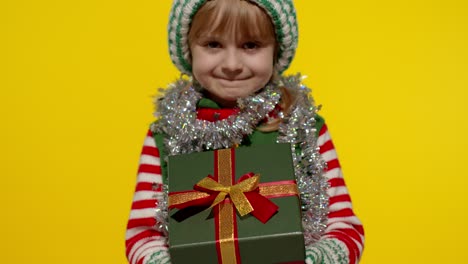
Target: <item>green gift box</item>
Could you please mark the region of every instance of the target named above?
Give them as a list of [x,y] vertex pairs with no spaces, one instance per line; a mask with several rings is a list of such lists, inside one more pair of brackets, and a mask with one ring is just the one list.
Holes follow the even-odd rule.
[[[300,203],[297,193],[297,188],[294,183],[294,172],[290,144],[268,144],[215,151],[210,151],[169,157],[168,164],[169,204],[178,195],[196,195],[208,196],[208,194],[194,191],[194,185],[209,175],[216,181],[223,185],[235,185],[247,173],[251,172],[260,175],[260,184],[257,190],[280,208],[267,222],[263,223],[250,214],[241,216],[232,202],[233,198],[229,197],[209,210],[199,210],[194,213],[189,208],[180,210],[176,209],[171,210],[169,220],[169,249],[172,263],[241,263],[246,264],[253,263],[257,264],[266,263],[303,263],[305,256],[304,241],[302,230]],[[294,187],[295,195],[284,190],[283,186]],[[193,214],[182,217],[174,217],[174,213],[179,216],[185,211]],[[227,183],[226,177],[232,178]]]

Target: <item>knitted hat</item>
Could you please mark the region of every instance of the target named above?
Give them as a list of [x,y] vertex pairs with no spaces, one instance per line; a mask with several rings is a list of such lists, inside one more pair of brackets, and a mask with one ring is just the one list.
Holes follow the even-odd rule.
[[[265,10],[271,19],[274,25],[277,43],[279,44],[277,58],[275,65],[276,70],[281,73],[288,68],[294,56],[297,45],[298,37],[298,33],[296,15],[292,0],[247,0],[256,4]],[[190,51],[188,43],[188,35],[192,19],[196,13],[207,0],[174,0],[170,14],[170,18],[168,27],[169,45],[169,50],[171,59],[178,69],[182,72],[190,75],[192,71],[190,59]]]

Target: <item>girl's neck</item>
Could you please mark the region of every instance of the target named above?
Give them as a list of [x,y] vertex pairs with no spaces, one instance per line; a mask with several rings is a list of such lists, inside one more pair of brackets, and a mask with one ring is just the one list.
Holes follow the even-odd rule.
[[217,104],[222,108],[237,108],[237,101],[238,100],[234,101],[225,100],[214,95],[205,90],[203,90],[203,95],[207,98],[213,101]]
[[[203,89],[202,92],[203,95],[207,98],[213,101],[217,104],[222,108],[228,108],[232,109],[234,108],[238,108],[238,104],[237,100],[225,100],[214,95]],[[263,89],[263,88],[259,90],[254,94],[250,96],[254,96],[261,92]]]

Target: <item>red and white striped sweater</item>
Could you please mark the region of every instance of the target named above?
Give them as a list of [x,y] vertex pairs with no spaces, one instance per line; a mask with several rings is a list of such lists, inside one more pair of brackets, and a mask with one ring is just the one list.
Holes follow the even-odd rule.
[[[358,263],[363,250],[364,238],[364,231],[361,223],[352,210],[351,200],[343,178],[336,152],[326,125],[324,124],[319,133],[318,142],[323,159],[327,162],[328,168],[325,174],[331,186],[328,191],[329,197],[329,208],[328,223],[326,231],[322,238],[314,244],[306,248],[306,263]],[[162,179],[159,154],[151,131],[148,131],[141,154],[136,187],[126,233],[126,254],[130,264],[145,264],[170,263],[165,236],[153,228],[155,224],[154,211],[157,196],[161,194]],[[156,184],[157,188],[152,187]]]

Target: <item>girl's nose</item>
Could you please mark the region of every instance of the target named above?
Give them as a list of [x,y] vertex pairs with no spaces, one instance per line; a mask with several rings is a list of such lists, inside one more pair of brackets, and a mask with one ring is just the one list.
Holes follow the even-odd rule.
[[239,74],[242,70],[241,54],[238,53],[237,49],[233,48],[231,49],[227,49],[226,51],[222,66],[223,73],[228,74],[229,74],[231,78],[233,75]]

